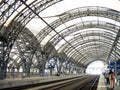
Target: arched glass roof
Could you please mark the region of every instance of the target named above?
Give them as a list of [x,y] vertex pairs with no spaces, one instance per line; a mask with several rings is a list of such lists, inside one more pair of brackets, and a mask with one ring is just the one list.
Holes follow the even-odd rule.
[[[72,58],[74,62],[87,66],[90,63],[96,60],[102,60],[108,62],[108,60],[118,60],[120,55],[119,50],[119,46],[120,42],[119,38],[120,28],[120,1],[118,0],[0,0],[0,30],[1,36],[5,37],[7,39],[8,45],[10,48],[8,52],[10,53],[10,58],[8,66],[14,61],[20,65],[21,65],[21,59],[24,58],[30,59],[32,58],[36,65],[42,61],[40,53],[42,52],[41,47],[44,48],[49,49],[49,45],[52,48],[46,53],[50,54],[49,56],[56,55],[55,53],[59,54],[63,53],[68,59]],[[51,54],[50,52],[54,47],[55,52],[54,50]],[[30,64],[29,60],[27,60]],[[11,49],[11,54],[10,52]]]

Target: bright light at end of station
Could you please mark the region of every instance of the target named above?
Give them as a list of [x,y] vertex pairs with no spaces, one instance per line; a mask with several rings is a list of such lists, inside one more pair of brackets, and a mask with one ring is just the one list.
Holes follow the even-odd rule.
[[90,63],[86,70],[86,73],[89,74],[98,75],[102,74],[103,68],[106,67],[107,64],[105,62],[99,61],[94,61],[96,62],[92,62],[91,65]]

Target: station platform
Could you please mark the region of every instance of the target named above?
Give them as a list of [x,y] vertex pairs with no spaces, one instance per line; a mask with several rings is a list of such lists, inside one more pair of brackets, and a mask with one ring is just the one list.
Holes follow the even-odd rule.
[[0,80],[0,90],[3,89],[7,90],[6,89],[8,88],[22,86],[27,85],[40,83],[52,81],[66,79],[75,77],[82,76],[83,75],[83,76],[87,74],[80,74],[81,75],[77,74],[79,75],[69,75],[65,76],[67,75],[55,76],[41,77],[34,77],[24,78],[20,78],[10,79]]
[[[100,77],[98,85],[97,90],[111,90],[110,87],[109,89],[110,86],[106,84],[106,83],[105,79],[103,75],[100,75]],[[120,86],[116,86],[115,84],[114,89],[111,89],[114,90],[120,90]]]
[[[82,76],[83,75],[87,75],[85,74],[82,74],[78,75],[67,75],[67,78],[66,75],[57,76],[43,77],[37,77],[23,78],[10,79],[0,80],[0,90],[3,89],[11,87],[22,86],[26,85],[39,83],[44,82],[52,81],[57,80],[68,78]],[[97,88],[97,90],[111,90],[109,87],[109,85],[107,85],[105,79],[103,75],[100,75],[99,82]],[[120,90],[120,86],[115,86],[113,90]]]

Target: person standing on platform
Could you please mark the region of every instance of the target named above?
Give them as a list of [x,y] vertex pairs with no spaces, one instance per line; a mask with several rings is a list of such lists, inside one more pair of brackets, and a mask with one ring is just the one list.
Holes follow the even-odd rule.
[[104,74],[106,81],[107,85],[110,85],[109,75],[109,71],[108,70],[105,72],[105,76]]
[[112,70],[112,68],[110,68],[109,75],[110,85],[110,89],[113,89],[114,87],[115,80],[114,73]]

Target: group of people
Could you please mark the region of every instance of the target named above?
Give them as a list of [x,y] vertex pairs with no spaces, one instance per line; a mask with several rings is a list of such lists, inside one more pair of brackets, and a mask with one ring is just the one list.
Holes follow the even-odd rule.
[[112,68],[111,68],[104,73],[104,74],[106,81],[107,84],[111,86],[110,87],[112,90],[114,88],[115,80],[115,76]]

